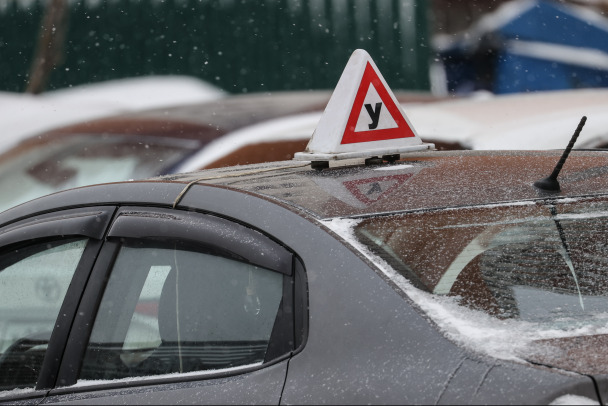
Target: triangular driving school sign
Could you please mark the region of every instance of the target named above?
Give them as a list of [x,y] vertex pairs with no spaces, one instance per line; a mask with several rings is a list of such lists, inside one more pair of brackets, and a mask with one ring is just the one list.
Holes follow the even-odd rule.
[[341,144],[376,141],[416,136],[406,120],[401,110],[395,103],[388,90],[382,83],[378,75],[369,61],[366,66],[356,95],[350,113],[342,139]]
[[299,160],[324,161],[400,154],[407,152],[433,149],[435,145],[422,142],[375,64],[367,52],[363,50],[356,50],[350,58],[318,124],[304,152],[296,153],[294,159]]

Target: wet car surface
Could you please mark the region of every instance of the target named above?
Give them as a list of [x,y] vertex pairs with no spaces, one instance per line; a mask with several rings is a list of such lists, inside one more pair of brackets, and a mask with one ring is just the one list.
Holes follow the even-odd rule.
[[[532,184],[552,171],[562,151],[528,152],[414,152],[391,164],[365,165],[360,161],[343,161],[323,170],[313,170],[308,162],[290,161],[207,170],[152,179],[79,188],[43,197],[0,214],[0,278],[4,296],[2,354],[1,400],[52,403],[480,403],[545,404],[566,399],[604,403],[608,389],[603,359],[608,309],[606,272],[607,153],[573,151],[560,174],[561,192],[541,191]],[[28,276],[16,272],[27,261],[43,261],[48,267]],[[24,295],[37,298],[30,311],[10,312]]]
[[575,151],[565,161],[586,120],[583,116],[566,151],[434,151],[434,145],[422,141],[366,51],[354,51],[306,148],[289,161],[229,167],[72,189],[43,197],[0,213],[0,399],[10,402],[127,404],[132,403],[271,403],[528,404],[605,403],[608,393],[604,356],[608,321],[605,231],[608,227],[608,156],[605,152]]
[[[322,110],[330,96],[329,90],[237,95],[208,102],[151,109],[92,120],[47,131],[24,140],[0,156],[0,187],[14,191],[0,198],[0,209],[4,209],[42,195],[73,187],[90,184],[146,178],[164,174],[226,166],[248,164],[291,159],[294,153],[303,149],[311,135],[307,126],[307,132],[299,132],[294,128],[290,134],[283,130],[279,135],[270,136],[269,131],[256,127],[261,124],[298,115],[305,116]],[[433,101],[437,99],[425,93],[403,92],[397,94],[400,100],[412,103]]]

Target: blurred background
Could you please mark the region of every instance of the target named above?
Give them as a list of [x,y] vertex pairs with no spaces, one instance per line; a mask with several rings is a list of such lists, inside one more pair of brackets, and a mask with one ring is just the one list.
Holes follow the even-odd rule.
[[114,79],[155,75],[185,75],[201,79],[231,93],[303,89],[332,89],[353,49],[362,48],[369,51],[392,88],[434,92],[438,94],[465,94],[482,89],[498,93],[589,87],[605,87],[608,83],[608,2],[601,0],[560,1],[556,0],[289,0],[249,1],[245,0],[0,0],[0,90],[33,93]]
[[580,148],[608,148],[608,0],[120,0],[0,0],[0,192],[0,210],[48,193],[89,184],[136,179],[209,168],[287,160],[306,147],[351,53],[361,47],[371,55],[423,141],[434,143],[437,149],[564,149],[582,115],[590,117],[576,147]]
[[5,90],[18,91],[34,87],[32,63],[37,54],[48,53],[47,62],[54,65],[48,83],[50,89],[104,80],[136,76],[175,74],[196,76],[232,93],[294,89],[333,88],[348,58],[355,48],[365,48],[384,60],[384,67],[397,87],[415,89],[429,89],[428,66],[429,53],[428,20],[428,7],[419,1],[395,1],[272,0],[264,1],[220,0],[3,0],[6,4],[0,12],[1,83]]

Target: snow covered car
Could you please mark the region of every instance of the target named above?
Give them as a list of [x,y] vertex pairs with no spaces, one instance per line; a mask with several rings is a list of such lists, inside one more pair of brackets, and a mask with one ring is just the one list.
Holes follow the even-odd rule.
[[483,150],[531,150],[563,148],[567,144],[572,131],[571,126],[579,120],[581,116],[588,116],[590,120],[585,127],[585,137],[576,143],[578,148],[608,148],[608,118],[604,113],[608,107],[608,88],[596,88],[594,89],[575,89],[555,91],[542,91],[504,95],[478,94],[472,97],[443,101],[426,106],[412,106],[407,109],[408,116],[416,128],[421,138],[436,143],[446,143],[455,149],[460,148]]
[[[144,178],[165,174],[215,167],[291,159],[294,153],[304,148],[319,117],[318,111],[322,111],[331,95],[331,91],[295,91],[231,96],[211,101],[143,110],[86,121],[53,129],[26,139],[0,156],[0,189],[13,191],[0,197],[0,210],[46,194],[69,188],[98,183]],[[396,95],[403,102],[427,102],[437,100],[428,94],[401,92]]]
[[[221,168],[143,180],[82,187],[39,198],[0,213],[0,403],[189,404],[247,403],[254,404],[392,404],[603,404],[608,398],[608,369],[606,365],[608,326],[607,230],[608,226],[608,153],[596,151],[573,151],[564,163],[562,151],[434,151],[419,138],[366,52],[355,51],[306,149],[289,161]],[[563,170],[552,177],[557,161]]]
[[[0,155],[0,188],[13,190],[11,194],[4,194],[0,199],[0,210],[46,194],[69,188],[98,183],[143,178],[199,168],[200,154],[209,147],[213,150],[214,141],[229,133],[256,123],[286,115],[322,109],[331,93],[322,92],[288,92],[271,96],[262,94],[227,97],[207,102],[195,103],[136,111],[59,127],[23,140],[16,146]],[[306,143],[306,139],[265,139],[259,136],[242,142],[233,150],[216,151],[212,159],[200,163],[200,167],[230,165],[288,159]]]
[[192,103],[201,103],[225,97],[226,92],[209,83],[194,77],[175,75],[154,75],[142,77],[110,80],[101,82],[79,85],[67,88],[47,91],[40,94],[21,93],[0,91],[0,120],[1,126],[0,153],[12,147],[23,139],[49,130],[88,120],[92,120],[132,111]]

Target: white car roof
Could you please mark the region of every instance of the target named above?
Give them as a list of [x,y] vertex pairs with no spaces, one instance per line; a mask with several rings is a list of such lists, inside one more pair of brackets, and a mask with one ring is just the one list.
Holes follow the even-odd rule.
[[182,104],[211,101],[222,97],[226,94],[220,89],[196,78],[181,76],[153,76],[137,78],[114,80],[105,82],[76,86],[71,88],[46,92],[39,95],[9,92],[0,92],[0,129],[2,133],[0,140],[0,152],[5,150],[27,136],[57,127],[131,111]]
[[565,148],[582,116],[587,116],[588,120],[577,143],[577,148],[592,148],[608,143],[608,116],[604,113],[608,107],[608,89],[582,89],[578,90],[551,91],[497,96],[489,94],[479,94],[471,98],[440,102],[427,105],[418,105],[403,107],[422,138],[429,141],[459,142],[470,149],[493,150],[515,149],[520,150],[553,149]]

